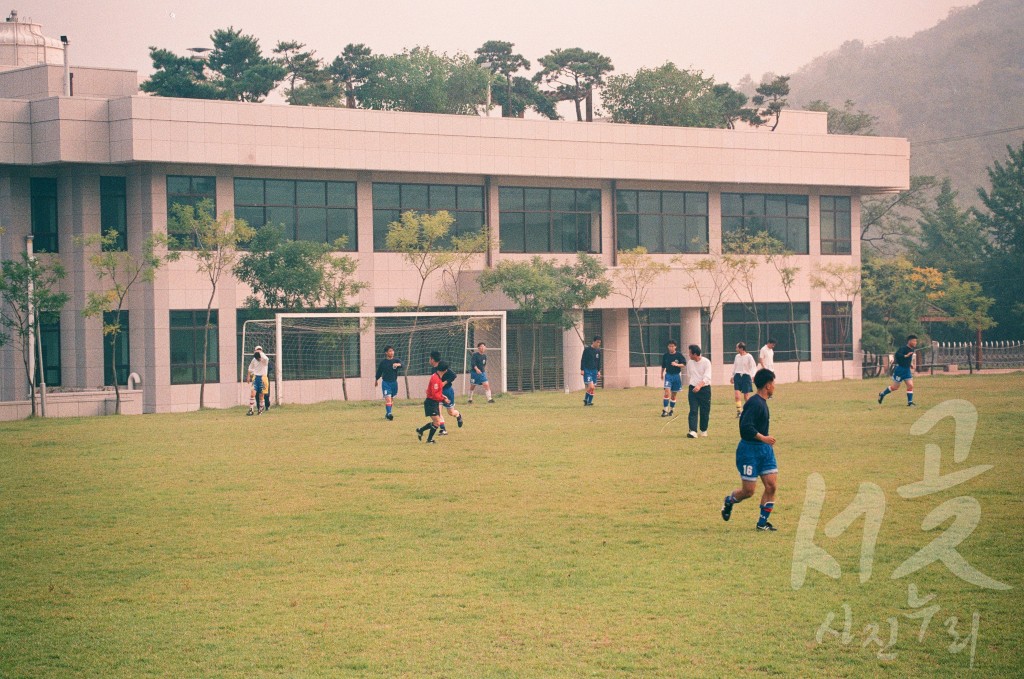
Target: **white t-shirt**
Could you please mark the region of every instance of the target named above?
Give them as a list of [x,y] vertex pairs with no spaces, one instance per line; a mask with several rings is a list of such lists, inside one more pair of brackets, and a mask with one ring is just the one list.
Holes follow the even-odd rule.
[[689,359],[686,364],[686,369],[688,378],[688,382],[691,387],[702,386],[711,386],[712,376],[711,372],[712,368],[711,362],[706,357],[702,356],[695,360]]
[[269,358],[266,354],[262,354],[260,359],[253,358],[249,365],[248,370],[252,375],[257,376],[266,377],[268,374]]
[[756,365],[753,356],[749,353],[741,354],[737,353],[734,360],[734,374],[744,374],[749,375],[751,379],[756,371]]
[[774,350],[766,344],[760,350],[759,354],[760,364],[765,368],[769,370],[774,370]]

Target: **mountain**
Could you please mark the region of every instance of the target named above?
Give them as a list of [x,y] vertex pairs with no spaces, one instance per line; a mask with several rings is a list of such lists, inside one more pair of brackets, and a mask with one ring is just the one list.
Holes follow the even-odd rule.
[[[1017,147],[1024,137],[1024,0],[984,0],[971,7],[954,9],[944,21],[909,38],[891,38],[871,46],[853,40],[809,63],[791,76],[790,104],[801,107],[818,98],[840,108],[847,99],[855,102],[855,107],[877,116],[876,135],[908,137],[911,141],[911,173],[923,175],[950,176],[962,204],[979,205],[976,188],[990,186],[985,168],[1007,156],[1006,145]],[[982,134],[1012,128],[1016,130],[998,134]]]

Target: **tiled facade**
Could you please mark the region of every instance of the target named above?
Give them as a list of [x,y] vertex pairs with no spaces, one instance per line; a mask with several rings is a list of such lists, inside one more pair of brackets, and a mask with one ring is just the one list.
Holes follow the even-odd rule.
[[[100,176],[125,177],[129,250],[167,227],[167,176],[214,177],[218,212],[235,208],[235,178],[283,179],[355,182],[357,276],[370,284],[360,299],[364,310],[390,307],[414,294],[420,280],[396,254],[374,251],[374,183],[481,186],[490,250],[479,257],[478,268],[533,255],[501,251],[502,188],[516,187],[600,190],[599,232],[590,247],[606,266],[616,266],[617,191],[706,193],[707,241],[711,252],[721,252],[723,194],[793,195],[806,214],[806,253],[792,257],[800,271],[790,297],[808,308],[810,361],[803,363],[802,379],[836,379],[840,362],[822,360],[822,303],[831,300],[809,282],[816,265],[828,262],[859,264],[859,207],[861,195],[905,189],[909,180],[909,144],[903,139],[826,135],[824,114],[787,110],[776,132],[629,126],[201,101],[139,96],[134,72],[75,68],[75,97],[59,96],[61,67],[43,65],[0,72],[0,220],[7,230],[0,238],[3,259],[21,250],[32,227],[31,178],[56,178],[59,257],[70,272],[65,283],[72,300],[60,317],[61,385],[84,388],[103,384],[103,347],[99,320],[80,317],[87,292],[97,284],[74,237],[100,232]],[[139,286],[129,303],[131,371],[141,374],[145,412],[181,411],[198,407],[198,386],[170,384],[170,310],[205,309],[210,283],[195,271],[193,258],[188,253],[159,273],[154,284]],[[220,382],[206,387],[208,404],[227,407],[239,403],[236,313],[250,291],[229,277],[218,290]],[[642,385],[642,368],[630,367],[628,300],[616,294],[597,303],[606,347],[606,388]],[[671,254],[655,254],[655,258],[674,267],[654,285],[645,307],[679,310],[683,344],[700,341],[700,302]],[[849,254],[821,254],[821,196],[849,198],[851,241]],[[25,398],[20,364],[11,350],[0,350],[0,399]],[[724,363],[722,313],[709,327],[716,384],[727,383],[730,370]],[[774,269],[763,265],[757,272],[759,302],[786,303]],[[582,346],[571,332],[564,339],[565,387],[582,387],[576,367]],[[364,356],[363,377],[349,380],[349,394],[373,399],[373,356]],[[512,309],[509,301],[494,294],[477,304],[482,309]],[[795,380],[795,363],[779,364],[780,379]],[[427,291],[426,305],[440,305],[436,282]],[[860,334],[859,307],[853,313],[854,349]],[[856,361],[847,361],[847,374],[857,374]],[[568,262],[573,254],[545,254]]]

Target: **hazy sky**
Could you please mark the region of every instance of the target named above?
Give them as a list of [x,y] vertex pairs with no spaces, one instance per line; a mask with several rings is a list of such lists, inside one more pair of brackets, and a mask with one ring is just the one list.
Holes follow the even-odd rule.
[[35,0],[14,4],[20,16],[42,24],[46,36],[69,35],[73,65],[136,68],[143,77],[151,71],[146,49],[153,44],[182,54],[187,47],[207,46],[212,29],[233,26],[256,36],[267,53],[278,40],[295,39],[306,43],[329,61],[349,42],[364,42],[376,52],[395,52],[418,44],[449,52],[473,50],[488,39],[510,40],[531,61],[557,47],[579,47],[606,53],[620,73],[669,61],[733,83],[748,72],[757,80],[763,72],[787,73],[852,38],[871,43],[893,36],[909,36],[944,19],[952,7],[976,4],[977,0],[657,0],[433,0],[391,0],[387,2],[340,0],[296,0],[290,3],[261,0]]

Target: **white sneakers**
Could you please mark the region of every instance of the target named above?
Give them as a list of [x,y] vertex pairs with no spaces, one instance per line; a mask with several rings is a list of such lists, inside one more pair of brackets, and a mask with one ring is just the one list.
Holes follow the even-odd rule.
[[[695,431],[689,431],[687,435],[688,438],[698,438],[698,433]],[[708,431],[702,431],[699,435],[701,437],[708,437]]]
[[699,433],[701,437],[708,437],[708,433],[707,431],[703,431]]

